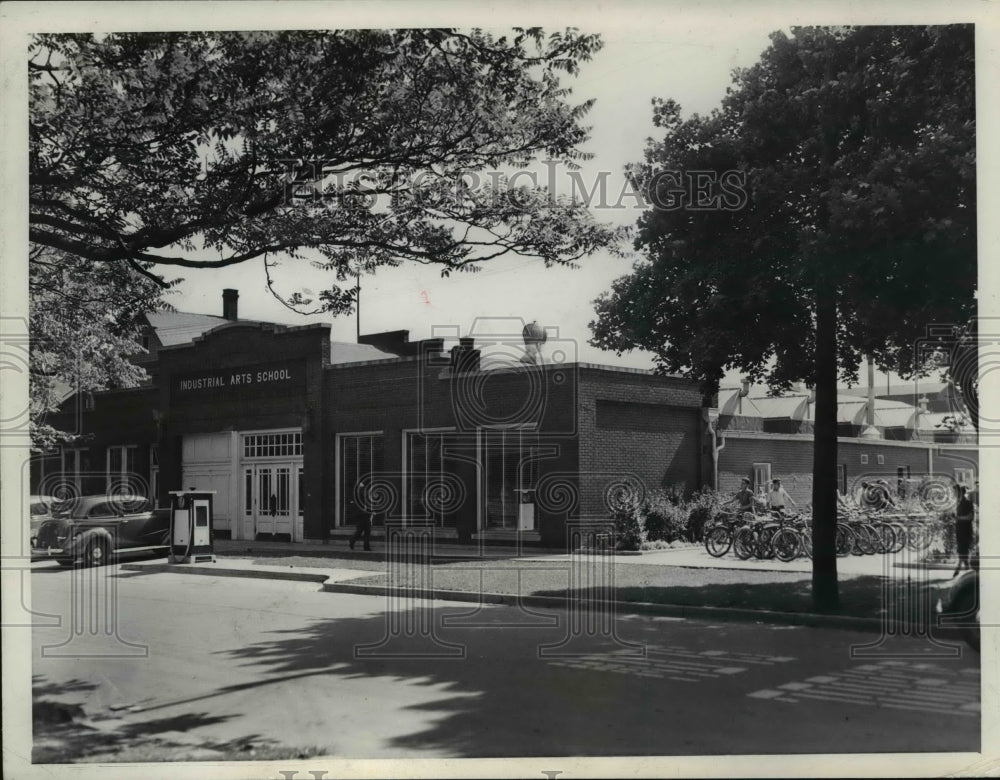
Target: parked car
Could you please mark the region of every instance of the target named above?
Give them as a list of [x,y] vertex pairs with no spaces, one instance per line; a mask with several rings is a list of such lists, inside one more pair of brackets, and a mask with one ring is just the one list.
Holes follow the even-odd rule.
[[940,593],[940,625],[947,630],[955,630],[968,645],[979,653],[980,647],[980,594],[978,564],[971,569],[942,586]]
[[30,547],[35,547],[37,534],[39,527],[46,521],[52,519],[51,508],[52,504],[58,502],[54,497],[45,495],[31,495],[29,498],[29,537]]
[[153,509],[149,500],[139,496],[116,496],[98,495],[81,497],[51,505],[53,518],[40,525],[32,550],[32,558],[49,558],[57,560],[62,566],[71,566],[77,563],[90,566],[106,564],[123,557],[150,555],[167,555],[169,550],[169,509]]

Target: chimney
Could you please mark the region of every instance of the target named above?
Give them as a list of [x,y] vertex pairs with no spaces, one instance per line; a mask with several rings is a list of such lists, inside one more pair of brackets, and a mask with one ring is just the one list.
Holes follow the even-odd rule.
[[450,356],[450,370],[454,373],[474,372],[480,370],[480,359],[481,355],[480,351],[475,349],[475,339],[470,337],[463,337],[459,339],[459,344],[451,349]]
[[238,299],[239,295],[238,290],[228,288],[223,290],[223,318],[229,320],[234,321],[238,319]]

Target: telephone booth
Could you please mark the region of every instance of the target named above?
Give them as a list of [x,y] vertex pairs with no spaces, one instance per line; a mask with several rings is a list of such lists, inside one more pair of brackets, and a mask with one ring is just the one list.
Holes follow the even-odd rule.
[[170,552],[168,559],[170,563],[181,564],[209,562],[216,562],[213,546],[213,497],[216,491],[202,491],[192,488],[188,490],[170,491],[171,505]]

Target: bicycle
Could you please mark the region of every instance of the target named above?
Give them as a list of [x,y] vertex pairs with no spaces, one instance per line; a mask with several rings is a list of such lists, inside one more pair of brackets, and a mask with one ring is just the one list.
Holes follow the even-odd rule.
[[770,543],[775,531],[781,526],[769,516],[756,518],[737,530],[733,539],[733,553],[742,560],[746,560],[753,556],[759,559],[770,559],[775,557],[775,551]]
[[732,546],[736,527],[746,522],[740,514],[735,512],[719,512],[709,525],[704,531],[704,544],[708,553],[714,557],[723,557]]
[[812,539],[808,521],[799,514],[787,516],[779,520],[780,526],[771,539],[770,544],[776,557],[783,562],[789,562],[802,555],[812,556]]

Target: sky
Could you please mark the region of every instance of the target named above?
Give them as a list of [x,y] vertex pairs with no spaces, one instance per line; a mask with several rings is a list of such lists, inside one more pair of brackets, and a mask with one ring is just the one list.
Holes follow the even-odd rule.
[[[580,261],[579,268],[544,267],[540,260],[523,257],[502,258],[483,265],[481,272],[441,278],[440,270],[413,264],[383,269],[362,280],[360,327],[362,333],[407,329],[413,341],[456,328],[464,335],[500,330],[506,335],[518,318],[545,325],[584,362],[651,368],[651,355],[637,351],[618,357],[587,344],[594,299],[630,269],[631,261],[602,252]],[[652,123],[651,98],[674,98],[687,114],[707,112],[718,106],[730,83],[732,68],[752,65],[766,47],[774,26],[766,23],[722,27],[709,20],[692,20],[679,25],[603,24],[592,31],[601,33],[605,45],[575,78],[563,77],[573,89],[573,102],[597,99],[586,121],[592,128],[590,141],[581,148],[595,156],[583,165],[582,178],[588,185],[606,170],[610,200],[614,202],[624,183],[622,172],[625,163],[641,160],[646,138],[658,134]],[[221,315],[221,289],[229,287],[239,290],[240,317],[287,323],[330,322],[334,341],[354,341],[357,325],[354,316],[302,316],[287,309],[269,294],[261,260],[240,266],[191,272],[169,301],[177,310]],[[597,220],[632,225],[640,214],[633,199],[625,199],[623,209],[593,209]],[[276,286],[290,294],[302,280],[302,274],[288,266],[275,272]],[[571,188],[566,176],[556,178],[562,192]],[[179,269],[166,269],[168,275],[179,276]]]
[[[762,0],[700,4],[668,0],[632,0],[612,5],[575,0],[540,3],[521,0],[483,4],[463,4],[432,0],[405,3],[289,2],[280,3],[186,3],[184,16],[176,15],[177,4],[77,3],[27,4],[17,30],[188,29],[260,29],[364,27],[482,27],[505,33],[514,25],[540,25],[549,31],[571,26],[601,34],[605,45],[575,78],[564,77],[576,101],[597,100],[588,118],[592,138],[581,147],[594,155],[581,172],[587,183],[607,171],[612,195],[620,191],[623,165],[641,160],[647,137],[659,135],[652,123],[651,98],[673,98],[686,114],[707,112],[718,106],[730,84],[732,68],[753,65],[766,47],[770,32],[802,24],[885,23],[946,23],[975,18],[984,42],[996,42],[994,19],[972,5],[942,4],[921,0],[894,3],[866,0],[789,4]],[[458,274],[443,279],[437,269],[410,264],[362,279],[361,333],[406,329],[413,340],[439,335],[442,330],[482,336],[484,329],[519,330],[519,322],[537,320],[581,361],[640,368],[652,368],[652,356],[637,351],[619,357],[588,345],[594,300],[630,269],[632,261],[603,252],[581,260],[579,268],[544,268],[540,260],[518,257],[495,259],[478,274]],[[221,315],[221,290],[233,287],[240,292],[240,317],[292,324],[329,322],[334,340],[354,342],[357,324],[355,317],[303,316],[287,309],[268,292],[262,259],[237,266],[212,270],[165,269],[167,277],[187,276],[168,300],[179,311]],[[275,273],[276,287],[286,293],[305,288],[321,289],[321,282],[289,264]],[[595,211],[598,220],[633,225],[640,214],[636,208]],[[981,263],[981,284],[989,290],[993,271]],[[978,55],[995,65],[993,49],[983,46]],[[740,376],[731,371],[723,386],[737,386]],[[20,289],[24,278],[14,275],[12,289]],[[885,385],[886,376],[876,374],[876,385]],[[981,160],[991,152],[983,147]],[[986,129],[990,115],[979,126]]]

